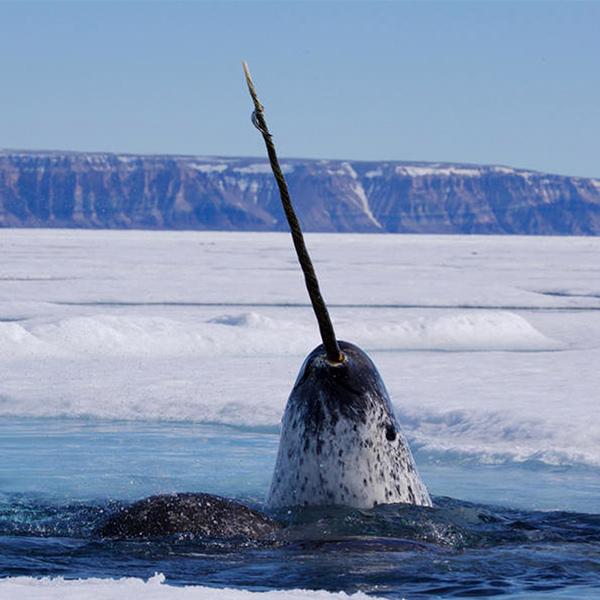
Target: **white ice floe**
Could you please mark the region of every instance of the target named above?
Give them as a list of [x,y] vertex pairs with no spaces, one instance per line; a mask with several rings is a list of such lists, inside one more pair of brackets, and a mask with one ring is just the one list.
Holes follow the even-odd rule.
[[0,598],[26,600],[113,600],[122,600],[125,596],[129,600],[344,600],[366,600],[375,598],[361,592],[350,594],[342,592],[333,593],[325,591],[300,590],[256,592],[246,590],[226,588],[222,589],[199,586],[171,586],[166,583],[164,575],[158,574],[147,580],[137,578],[103,579],[94,578],[69,580],[61,577],[47,578],[20,577],[0,579]]
[[[197,232],[93,232],[49,230],[3,230],[3,259],[0,272],[0,416],[180,420],[276,429],[302,360],[320,341],[291,243],[287,234],[244,234]],[[455,456],[480,462],[540,460],[550,464],[600,465],[600,410],[596,392],[600,387],[600,274],[598,268],[600,239],[455,236],[309,235],[307,240],[338,337],[364,347],[379,368],[407,434],[417,446],[442,458]]]

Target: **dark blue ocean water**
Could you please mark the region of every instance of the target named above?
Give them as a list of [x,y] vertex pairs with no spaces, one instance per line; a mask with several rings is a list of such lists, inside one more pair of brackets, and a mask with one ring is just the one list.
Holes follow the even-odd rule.
[[122,504],[151,494],[178,491],[202,491],[234,497],[260,508],[268,485],[278,443],[278,432],[183,423],[4,418],[0,430],[0,576],[149,577],[160,571],[171,585],[235,586],[256,590],[302,588],[367,592],[389,598],[459,598],[489,596],[508,598],[600,598],[600,473],[595,469],[556,467],[541,464],[501,465],[460,464],[447,457],[416,454],[422,475],[434,497],[434,509],[386,505],[371,511],[313,509],[280,516],[289,526],[277,540],[259,543],[241,540],[173,538],[147,541],[110,541],[98,539],[93,530]]

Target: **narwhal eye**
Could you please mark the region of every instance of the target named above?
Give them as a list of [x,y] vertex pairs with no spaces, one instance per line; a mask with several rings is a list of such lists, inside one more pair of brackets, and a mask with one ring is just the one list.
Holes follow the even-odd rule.
[[390,424],[388,424],[386,428],[386,438],[388,441],[392,441],[396,440],[397,434],[394,425]]

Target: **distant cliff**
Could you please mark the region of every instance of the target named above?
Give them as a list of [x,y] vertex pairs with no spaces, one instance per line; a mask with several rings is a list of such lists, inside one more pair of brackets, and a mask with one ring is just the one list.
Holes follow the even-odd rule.
[[[351,232],[522,234],[561,235],[600,235],[600,180],[566,177],[504,167],[422,163],[313,160],[281,160],[298,216],[306,231]],[[0,227],[54,227],[241,230],[266,231],[286,229],[277,189],[267,161],[263,159],[55,152],[4,152],[0,152]]]

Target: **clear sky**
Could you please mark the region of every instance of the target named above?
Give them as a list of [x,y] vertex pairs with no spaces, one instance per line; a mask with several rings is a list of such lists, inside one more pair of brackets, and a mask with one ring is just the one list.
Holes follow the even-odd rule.
[[280,157],[437,161],[498,164],[563,174],[600,177],[600,2],[554,1],[411,1],[162,1],[36,2],[0,1],[0,148],[248,156],[264,156],[263,140],[249,122],[252,108],[243,77],[242,60],[248,61]]

